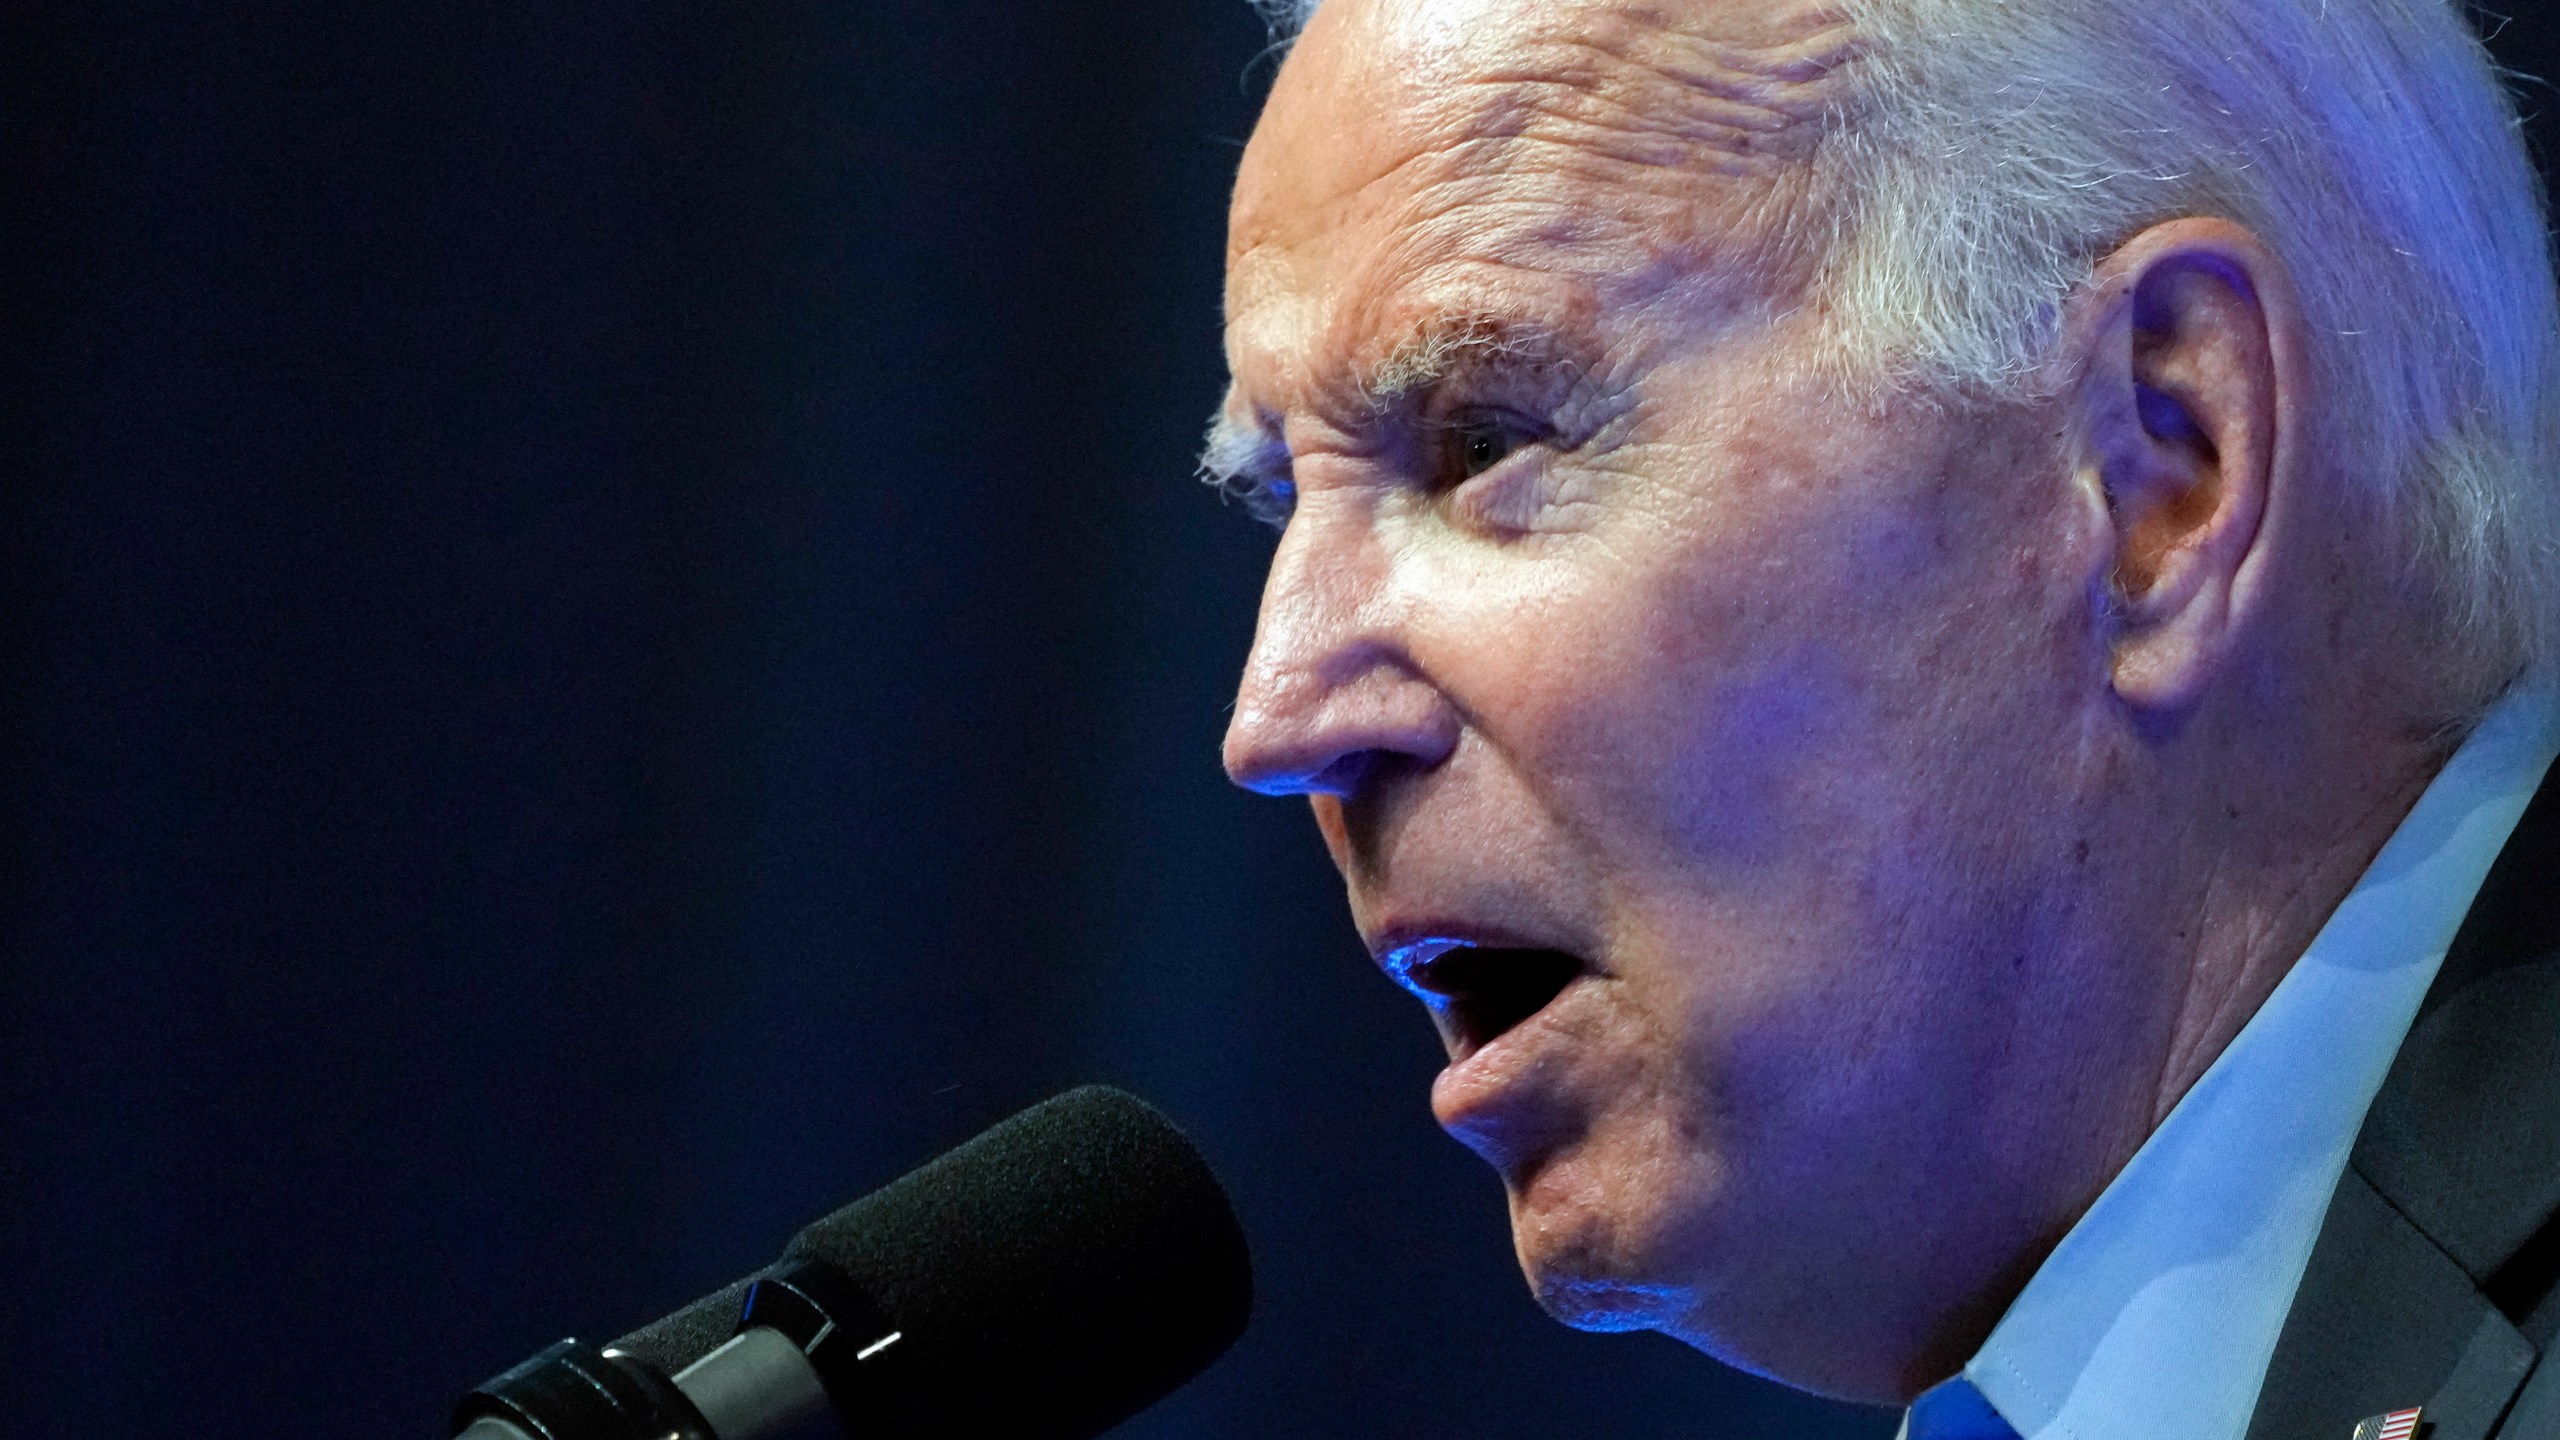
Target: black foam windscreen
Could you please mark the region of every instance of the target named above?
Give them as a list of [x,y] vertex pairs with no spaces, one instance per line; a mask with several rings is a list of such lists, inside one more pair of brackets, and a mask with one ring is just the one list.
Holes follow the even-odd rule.
[[[1229,1202],[1199,1154],[1167,1119],[1125,1091],[1089,1085],[1033,1107],[800,1232],[785,1257],[821,1262],[855,1283],[902,1332],[903,1400],[897,1414],[866,1418],[865,1435],[1018,1437],[1022,1440],[1084,1440],[1143,1409],[1205,1368],[1242,1333],[1251,1305],[1249,1255]],[[737,1316],[744,1281],[614,1343],[674,1373],[726,1340]]]

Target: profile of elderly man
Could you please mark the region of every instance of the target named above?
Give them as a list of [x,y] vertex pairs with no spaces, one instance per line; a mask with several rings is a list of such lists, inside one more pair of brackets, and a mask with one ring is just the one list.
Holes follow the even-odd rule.
[[2542,212],[2508,99],[2458,12],[2432,0],[1323,0],[1298,35],[1243,159],[1230,220],[1227,395],[1206,455],[1212,476],[1281,528],[1224,755],[1239,784],[1309,798],[1367,945],[1430,1008],[1451,1058],[1429,1097],[1439,1121],[1502,1175],[1520,1262],[1541,1304],[1574,1327],[1662,1330],[1732,1364],[1823,1394],[1900,1405],[1923,1437],[2347,1440],[2367,1418],[2419,1407],[2433,1440],[2560,1438],[2560,1365],[2536,1366],[2560,1321],[2560,899],[2560,792],[2533,799],[2560,739],[2547,662],[2555,637],[2554,300]]

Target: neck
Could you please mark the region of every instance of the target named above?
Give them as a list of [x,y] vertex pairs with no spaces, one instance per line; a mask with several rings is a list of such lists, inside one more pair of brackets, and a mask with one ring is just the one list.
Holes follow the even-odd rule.
[[2295,714],[2199,714],[2167,736],[2122,730],[2092,753],[2081,832],[2094,837],[2090,861],[2049,879],[2066,921],[2036,992],[2013,998],[2038,1017],[1996,1099],[1992,1132],[2038,1139],[2004,1151],[2017,1186],[2004,1240],[1905,1359],[1902,1389],[1911,1394],[1950,1373],[1973,1353],[2044,1258],[2252,1017],[2344,899],[2442,765],[2446,749],[2426,743],[2422,727],[2381,722],[2362,709],[2304,701]]
[[2168,952],[2163,970],[2175,993],[2144,1134],[2128,1138],[2127,1157],[2214,1062],[2290,970],[2416,802],[2449,753],[2400,711],[2325,687],[2329,701],[2310,705],[2297,689],[2293,715],[2247,714],[2195,739],[2206,762],[2181,765],[2172,840],[2155,844],[2152,935]]

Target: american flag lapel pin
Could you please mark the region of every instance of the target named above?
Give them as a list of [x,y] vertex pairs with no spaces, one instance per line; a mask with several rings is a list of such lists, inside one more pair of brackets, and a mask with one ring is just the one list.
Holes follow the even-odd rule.
[[2371,1417],[2358,1422],[2353,1433],[2352,1440],[2413,1440],[2423,1417],[2422,1408],[2409,1408]]

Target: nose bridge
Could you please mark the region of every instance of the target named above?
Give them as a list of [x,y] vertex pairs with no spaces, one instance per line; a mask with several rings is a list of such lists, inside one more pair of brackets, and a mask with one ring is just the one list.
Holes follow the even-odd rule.
[[1266,581],[1254,640],[1237,699],[1236,720],[1302,718],[1321,706],[1329,690],[1351,680],[1371,661],[1378,637],[1370,633],[1375,599],[1386,581],[1386,560],[1369,529],[1343,507],[1309,507],[1284,530]]
[[1359,506],[1301,505],[1274,554],[1254,639],[1225,741],[1226,768],[1237,783],[1267,793],[1342,792],[1362,767],[1347,763],[1381,750],[1434,759],[1439,708],[1426,681],[1412,672],[1383,602],[1392,578],[1392,558]]

